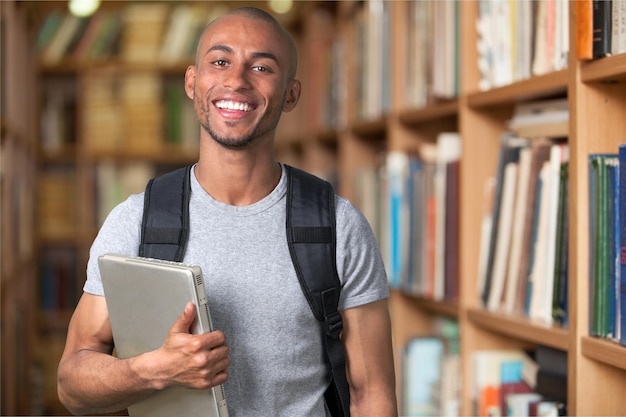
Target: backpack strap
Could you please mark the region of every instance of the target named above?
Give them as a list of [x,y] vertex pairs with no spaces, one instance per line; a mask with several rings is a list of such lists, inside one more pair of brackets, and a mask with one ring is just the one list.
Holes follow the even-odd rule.
[[331,184],[319,178],[293,167],[286,166],[287,180],[287,203],[286,226],[287,240],[292,261],[304,294],[315,317],[324,323],[325,337],[325,349],[331,373],[331,383],[325,394],[326,404],[334,417],[348,417],[350,400],[345,364],[345,353],[340,337],[343,327],[342,318],[338,310],[341,286],[336,267],[335,194]]
[[191,189],[190,182],[191,165],[152,179],[147,184],[144,197],[144,208],[139,255],[143,257],[153,258],[180,262],[184,258],[189,229],[189,202]]
[[[303,292],[316,319],[324,323],[324,344],[331,375],[331,382],[325,393],[326,403],[333,417],[349,417],[349,390],[345,366],[345,353],[340,337],[343,326],[338,307],[341,286],[336,267],[335,194],[331,184],[301,170],[285,165],[287,177],[287,196],[286,235],[291,258]],[[190,166],[151,179],[146,187],[139,256],[176,261],[183,261],[189,230]]]

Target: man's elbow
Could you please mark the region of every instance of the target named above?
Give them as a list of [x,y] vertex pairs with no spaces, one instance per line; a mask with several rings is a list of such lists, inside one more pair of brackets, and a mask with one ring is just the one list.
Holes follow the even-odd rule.
[[67,378],[60,366],[57,373],[57,394],[60,402],[68,411],[74,415],[83,415],[81,408],[75,402],[69,392],[67,385]]
[[376,387],[372,386],[350,386],[350,406],[352,416],[369,416],[374,415],[382,417],[397,417],[397,403],[394,384],[389,386],[385,385]]

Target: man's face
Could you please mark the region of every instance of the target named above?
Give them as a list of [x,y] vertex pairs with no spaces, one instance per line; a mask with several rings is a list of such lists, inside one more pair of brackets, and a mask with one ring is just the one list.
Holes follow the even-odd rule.
[[[193,85],[193,96],[195,109],[203,127],[217,142],[226,147],[236,149],[243,148],[259,138],[273,137],[276,126],[283,110],[289,111],[295,105],[299,88],[294,92],[293,81],[289,79],[290,65],[288,44],[280,32],[264,21],[251,19],[238,15],[228,15],[213,23],[205,32],[201,40],[195,72],[191,76],[187,73],[187,91]],[[193,78],[193,84],[188,80]]]

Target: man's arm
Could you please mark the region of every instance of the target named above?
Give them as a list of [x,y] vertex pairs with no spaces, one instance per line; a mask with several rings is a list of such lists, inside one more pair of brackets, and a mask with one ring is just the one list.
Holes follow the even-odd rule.
[[58,369],[58,394],[62,403],[74,414],[98,414],[122,410],[153,392],[171,385],[183,385],[193,388],[207,388],[227,381],[228,350],[222,333],[218,331],[200,335],[189,335],[189,328],[195,316],[194,306],[190,302],[174,324],[160,349],[128,359],[119,359],[111,355],[113,348],[113,340],[105,298],[83,293],[70,322],[66,344]]
[[391,337],[391,325],[386,299],[372,303],[342,311],[344,327],[342,335],[342,339],[346,352],[346,365],[351,397],[350,412],[353,417],[367,416],[388,417],[397,417],[397,403],[395,389],[395,378]]

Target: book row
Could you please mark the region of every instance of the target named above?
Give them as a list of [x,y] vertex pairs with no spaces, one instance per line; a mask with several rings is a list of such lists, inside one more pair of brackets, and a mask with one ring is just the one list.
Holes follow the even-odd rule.
[[480,0],[479,5],[479,13],[476,25],[478,36],[478,64],[481,76],[479,86],[480,90],[486,90],[566,68],[569,49],[569,22],[568,10],[570,2],[541,0],[512,2],[504,0]]
[[626,4],[619,0],[581,0],[575,2],[576,12],[576,55],[578,59],[585,60],[595,59],[626,52]]
[[493,201],[484,216],[483,223],[478,292],[485,307],[490,310],[520,315],[550,323],[567,324],[568,241],[567,236],[568,169],[569,155],[568,145],[563,140],[542,138],[528,139],[506,131],[501,138],[499,161],[494,181],[486,185],[487,200]]
[[590,335],[610,339],[626,345],[626,259],[625,255],[626,251],[626,144],[620,144],[615,154],[593,154],[589,156],[589,274],[590,313],[589,330]]
[[418,154],[395,151],[386,153],[377,171],[365,167],[357,176],[359,182],[356,186],[359,203],[374,229],[381,247],[387,269],[389,284],[392,288],[400,288],[411,294],[435,300],[455,300],[458,296],[459,167],[461,152],[461,138],[456,132],[440,133],[436,144],[422,145]]
[[[117,151],[123,149],[132,151],[157,152],[170,145],[192,152],[197,149],[199,137],[199,126],[191,100],[186,95],[180,78],[167,78],[153,71],[121,73],[104,69],[100,70],[94,69],[84,75],[86,81],[80,99],[76,90],[77,80],[67,77],[51,77],[45,80],[43,106],[41,114],[41,147],[45,155],[54,156],[80,141],[90,151]],[[77,117],[79,99],[83,117],[79,124]],[[82,139],[77,141],[79,133]]]
[[[473,415],[483,417],[508,416],[555,416],[566,415],[567,395],[567,352],[540,345],[531,350],[505,349],[477,350],[471,354]],[[460,416],[459,401],[462,382],[461,376],[458,323],[450,319],[436,318],[432,333],[411,338],[404,347],[401,359],[401,413],[407,416]]]
[[172,6],[162,2],[149,3],[138,2],[126,5],[119,9],[103,9],[89,17],[79,17],[61,10],[54,10],[45,18],[39,30],[36,44],[43,64],[52,65],[65,61],[87,62],[119,57],[127,62],[158,63],[168,64],[192,61],[195,55],[196,40],[204,26],[211,18],[211,8],[207,5],[185,3]]
[[417,1],[407,3],[407,48],[406,53],[408,65],[406,84],[406,102],[407,106],[422,107],[438,99],[451,99],[457,97],[460,91],[459,56],[460,29],[459,20],[460,2],[441,2]]

